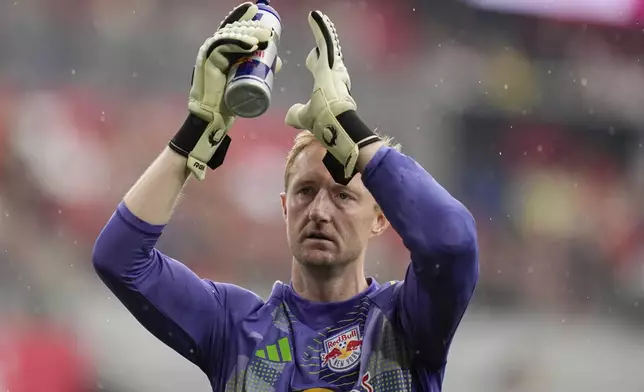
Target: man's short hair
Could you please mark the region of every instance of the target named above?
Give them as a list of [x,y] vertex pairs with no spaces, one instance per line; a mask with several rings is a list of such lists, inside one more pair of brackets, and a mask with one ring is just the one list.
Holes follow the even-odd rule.
[[[293,145],[287,155],[284,176],[284,189],[287,190],[292,167],[296,158],[306,147],[319,142],[314,135],[314,134],[307,130],[303,130],[295,136]],[[401,151],[401,146],[399,143],[395,142],[393,138],[387,135],[381,135],[379,134],[384,144],[398,151]]]

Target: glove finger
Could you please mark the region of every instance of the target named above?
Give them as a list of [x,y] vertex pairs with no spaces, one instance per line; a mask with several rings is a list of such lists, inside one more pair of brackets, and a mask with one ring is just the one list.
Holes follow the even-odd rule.
[[248,54],[253,52],[259,49],[259,41],[255,37],[247,36],[243,36],[238,38],[223,38],[214,43],[209,52],[209,58],[215,50],[221,53],[231,53]]
[[276,74],[280,72],[283,64],[282,59],[278,56],[277,56],[275,61],[275,65],[273,71],[274,74]]
[[285,121],[286,125],[293,127],[297,129],[306,129],[306,126],[302,120],[306,111],[306,105],[298,103],[290,107],[286,115]]
[[225,70],[234,62],[245,55],[252,53],[261,48],[265,48],[272,36],[272,30],[263,27],[256,22],[236,22],[226,28],[221,30],[215,35],[206,55],[218,69]]
[[313,11],[309,14],[308,21],[316,42],[316,44],[319,49],[319,59],[327,62],[330,69],[333,68],[336,56],[335,52],[336,46],[335,31],[335,27],[328,17],[319,11]]
[[341,72],[337,72],[339,78],[346,86],[349,93],[350,95],[351,93],[351,81],[350,76],[344,64],[342,64],[336,69]]
[[220,29],[229,24],[233,23],[237,21],[245,21],[252,20],[258,11],[258,7],[251,2],[246,2],[241,4],[234,8],[220,24],[219,29]]
[[252,37],[245,37],[245,39],[225,38],[214,43],[208,56],[208,60],[218,69],[223,72],[226,72],[230,67],[234,63],[246,55],[256,51],[258,47],[256,39]]
[[205,77],[205,69],[204,64],[206,60],[207,56],[208,49],[212,46],[216,39],[215,37],[209,37],[199,49],[192,75],[191,86],[190,99],[200,100],[203,93],[203,88]]
[[316,47],[311,50],[308,55],[306,59],[306,68],[313,74],[315,74],[315,69],[319,59],[319,49]]
[[212,43],[207,54],[208,56],[216,49],[220,47],[219,51],[230,53],[249,53],[253,52],[259,48],[264,50],[267,46],[269,41],[272,37],[272,30],[261,26],[256,22],[236,22],[225,29],[220,31],[215,35],[215,39]]
[[215,44],[219,36],[215,36],[209,37],[200,48],[196,60],[195,67],[200,68],[205,62],[205,61],[209,56],[212,51]]
[[235,32],[245,35],[251,36],[256,38],[260,44],[260,48],[264,49],[268,46],[268,42],[273,38],[273,33],[272,29],[264,27],[257,21],[253,21],[251,22],[243,22],[239,23],[239,27],[235,28]]

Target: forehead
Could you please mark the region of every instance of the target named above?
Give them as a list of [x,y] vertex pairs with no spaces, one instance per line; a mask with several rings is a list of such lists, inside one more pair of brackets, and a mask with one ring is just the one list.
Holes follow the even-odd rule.
[[[290,170],[290,180],[291,184],[304,181],[312,181],[331,184],[335,184],[335,182],[326,168],[323,163],[323,159],[326,153],[326,149],[318,143],[314,143],[304,148],[293,161],[293,165]],[[357,174],[347,186],[354,189],[361,189],[365,187],[362,183],[360,174]]]

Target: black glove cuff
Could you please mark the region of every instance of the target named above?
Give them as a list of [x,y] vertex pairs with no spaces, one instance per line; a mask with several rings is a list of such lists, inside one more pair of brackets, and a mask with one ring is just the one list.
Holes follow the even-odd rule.
[[[381,140],[374,131],[371,130],[360,118],[355,110],[351,110],[340,114],[336,118],[343,128],[360,149],[361,148]],[[333,156],[328,151],[322,161],[331,175],[335,182],[346,186],[358,172],[356,169],[349,178],[344,178],[344,166]]]
[[[358,143],[360,148],[379,140],[379,138],[375,138],[372,136],[378,136],[361,120],[356,111],[350,110],[339,114],[336,118],[343,128],[355,143]],[[363,140],[366,144],[361,143]],[[364,139],[370,139],[368,141]]]
[[[179,130],[168,145],[171,149],[180,155],[187,158],[196,145],[208,126],[208,122],[190,113]],[[207,164],[209,168],[213,170],[222,165],[231,142],[231,139],[227,134],[221,141],[218,147],[212,157]]]
[[202,135],[205,131],[209,123],[191,113],[190,113],[177,133],[169,143],[169,147],[174,151],[183,156],[188,157],[189,153],[193,150]]

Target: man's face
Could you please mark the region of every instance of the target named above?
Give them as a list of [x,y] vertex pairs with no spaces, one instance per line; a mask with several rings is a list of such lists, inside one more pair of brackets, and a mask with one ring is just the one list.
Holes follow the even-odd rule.
[[282,195],[282,205],[287,228],[287,237],[290,248],[295,258],[301,263],[321,267],[338,267],[350,263],[358,258],[365,250],[369,239],[382,233],[387,228],[387,222],[372,196],[364,186],[358,173],[346,187],[335,183],[322,162],[326,150],[320,145],[316,143],[305,148],[295,159],[292,167],[286,193]]

